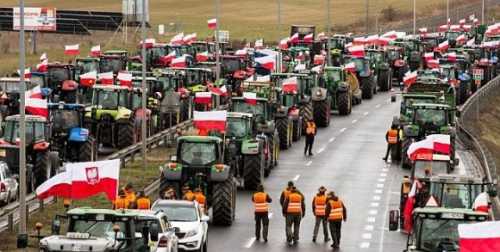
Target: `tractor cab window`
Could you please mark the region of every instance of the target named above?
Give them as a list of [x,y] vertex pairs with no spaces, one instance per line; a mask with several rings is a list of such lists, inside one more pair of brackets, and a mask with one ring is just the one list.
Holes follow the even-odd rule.
[[79,74],[83,74],[88,73],[94,71],[99,72],[99,63],[96,61],[77,61],[77,69],[80,71]]
[[216,161],[217,159],[217,147],[215,143],[186,142],[181,144],[181,158],[182,162],[192,165],[197,165],[202,166],[207,165]]
[[125,62],[123,62],[122,58],[118,57],[102,57],[99,64],[101,72],[105,73],[106,72],[112,72],[116,73],[120,71],[125,69]]
[[53,129],[56,130],[65,131],[70,129],[73,128],[79,127],[80,123],[80,116],[78,111],[74,110],[54,110],[51,112],[52,120],[53,124],[52,125]]
[[4,82],[0,82],[0,91],[7,93],[19,93],[21,88],[21,86],[19,82],[7,81],[2,81]]
[[421,178],[426,177],[426,173],[430,174],[428,175],[435,174],[446,174],[448,169],[448,161],[444,162],[444,161],[422,160],[417,160],[415,163],[414,176],[417,177]]
[[132,96],[132,109],[136,109],[141,107],[142,105],[142,97],[141,93],[134,92]]
[[194,50],[199,53],[204,52],[209,50],[208,45],[205,43],[195,43],[194,45],[193,43]]
[[127,104],[127,95],[125,92],[111,91],[99,91],[96,97],[94,97],[94,103],[99,106],[103,109],[108,109],[112,110],[117,109],[118,106],[128,107]]
[[249,121],[243,118],[228,118],[227,120],[226,133],[228,137],[235,137],[240,138],[246,136],[250,129]]
[[401,55],[399,51],[397,50],[389,50],[388,53],[388,58],[392,61],[398,59],[402,58],[401,57]]
[[341,81],[342,78],[341,73],[340,71],[329,71],[328,74],[328,81],[331,82],[336,82]]
[[291,107],[296,104],[296,96],[292,94],[284,94],[282,97],[282,102],[285,107]]
[[457,36],[460,36],[460,33],[456,32],[446,32],[445,35],[446,39],[449,40],[455,40],[459,37]]
[[158,80],[162,89],[167,91],[170,90],[175,90],[175,89],[178,85],[178,79],[173,76],[162,76],[158,78]]
[[[27,145],[28,145],[36,141],[45,139],[45,127],[44,123],[40,122],[26,122],[26,141]],[[15,121],[7,121],[4,134],[4,140],[10,143],[14,143],[20,141],[19,128],[19,122]]]
[[166,47],[152,47],[150,53],[151,51],[151,57],[156,60],[157,59],[168,54],[167,49]]
[[69,69],[61,67],[53,67],[48,69],[48,74],[49,86],[53,88],[57,85],[60,85],[63,81],[71,79],[71,74]]
[[249,104],[242,100],[233,100],[233,110],[236,112],[250,113],[254,115],[265,115],[265,104],[264,102],[260,102],[258,101],[256,105],[253,105]]
[[465,223],[473,223],[476,221],[466,221],[462,219],[423,219],[420,229],[420,235],[419,244],[418,248],[427,251],[437,251],[441,243],[453,243],[458,246],[458,225]]
[[432,186],[431,190],[435,191],[436,197],[443,207],[452,208],[472,208],[473,202],[477,196],[481,193],[481,185],[467,184],[443,184],[437,183]]
[[239,58],[224,58],[222,62],[222,66],[221,66],[225,74],[232,73],[241,69],[241,63]]
[[113,230],[113,225],[116,225],[120,226],[120,233],[119,231],[116,237],[119,239],[127,238],[125,236],[126,225],[127,226],[125,222],[114,222],[110,220],[104,220],[100,221],[93,219],[85,219],[81,218],[83,219],[75,220],[70,227],[69,232],[86,233],[90,234],[91,237],[95,237],[106,238],[114,240],[115,236],[115,232]]
[[437,127],[446,126],[447,124],[447,114],[445,110],[427,109],[417,109],[415,112],[415,120],[417,124],[422,125],[431,125]]

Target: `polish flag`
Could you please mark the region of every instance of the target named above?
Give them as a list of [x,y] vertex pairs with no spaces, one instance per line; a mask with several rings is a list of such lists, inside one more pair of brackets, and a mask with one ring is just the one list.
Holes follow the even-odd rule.
[[469,32],[471,30],[472,26],[473,25],[463,25],[462,28],[464,32]]
[[459,35],[456,39],[456,40],[458,44],[462,44],[466,42],[467,39],[466,38],[465,34],[463,34]]
[[[154,38],[146,38],[145,41],[145,48],[151,48],[155,45],[156,41]],[[142,48],[143,42],[143,41],[140,41],[140,45]]]
[[312,43],[314,39],[313,34],[314,33],[311,33],[304,36],[304,43]]
[[296,33],[291,36],[289,41],[291,44],[295,44],[299,42],[299,35],[300,34]]
[[366,43],[366,39],[363,37],[358,37],[353,39],[353,44],[356,45],[362,45]]
[[389,38],[393,40],[397,38],[397,32],[395,31],[391,31],[387,32],[380,37]]
[[473,205],[473,210],[476,211],[488,213],[490,208],[488,197],[489,198],[488,194],[485,192],[481,192],[475,199]]
[[443,52],[447,50],[448,50],[449,46],[449,44],[448,40],[445,41],[439,44],[437,48],[435,49],[441,52]]
[[171,63],[171,67],[184,68],[187,66],[186,61],[186,57],[184,54],[183,56],[173,59]]
[[412,185],[411,189],[406,200],[403,212],[404,220],[404,226],[403,224],[404,229],[407,233],[411,233],[413,226],[413,212],[416,199],[417,190],[422,187],[418,180],[415,180]]
[[80,85],[84,86],[85,87],[90,87],[95,84],[97,77],[97,73],[96,71],[93,71],[86,73],[79,76],[80,80]]
[[213,86],[209,87],[209,91],[214,94],[216,95],[223,96],[227,96],[228,92],[227,93],[227,89],[225,85],[221,86],[223,87],[217,88],[219,87],[215,87]]
[[486,222],[482,222],[471,224],[458,224],[459,243],[460,251],[463,252],[495,252],[500,251],[500,221],[490,221]]
[[238,56],[245,56],[249,53],[248,52],[247,48],[242,48],[244,49],[240,49],[235,52],[235,55]]
[[183,40],[184,44],[191,44],[191,43],[196,41],[197,39],[197,35],[196,33],[192,33],[190,34],[189,34],[183,37]]
[[79,44],[74,44],[76,45],[67,45],[65,46],[65,50],[64,54],[67,55],[79,55],[80,53],[79,48]]
[[40,61],[48,60],[48,57],[46,53],[43,53],[40,57]]
[[100,84],[107,85],[113,85],[114,79],[113,73],[111,70],[110,72],[100,73],[98,75],[98,79],[100,82]]
[[422,27],[424,28],[419,28],[419,32],[422,34],[424,34],[428,32],[428,28],[426,27]]
[[466,19],[460,19],[459,22],[460,26],[462,26],[466,24]]
[[268,56],[258,57],[260,58],[255,58],[255,62],[259,64],[260,64],[260,66],[270,71],[273,71],[275,68],[275,57],[272,55],[266,55]]
[[41,89],[42,88],[38,85],[33,88],[25,92],[25,98],[37,99],[41,99],[43,98]]
[[443,154],[449,155],[451,152],[451,142],[450,135],[440,134],[431,134],[426,137],[426,139],[432,141],[433,145],[433,150],[438,153]]
[[193,123],[196,128],[203,131],[207,131],[216,130],[220,132],[224,132],[226,127],[227,111],[224,110],[220,111],[210,111],[206,112],[194,111],[193,114]]
[[208,26],[209,29],[214,30],[217,28],[217,19],[215,18],[211,19],[210,18],[207,22]]
[[321,55],[317,54],[318,55],[314,55],[313,62],[314,65],[323,65],[325,62],[325,57],[326,59],[325,55]]
[[479,22],[480,21],[476,18],[474,18],[473,22],[474,24],[478,24]]
[[466,44],[468,46],[473,46],[475,43],[475,38],[471,38],[473,39],[468,40]]
[[372,35],[367,37],[365,41],[368,44],[374,44],[378,43],[379,37],[377,34],[376,35]]
[[166,65],[170,64],[172,60],[176,58],[176,53],[177,52],[173,51],[171,52],[165,56],[161,58],[162,62]]
[[347,64],[344,67],[344,69],[350,72],[355,73],[356,71],[356,66],[354,62],[351,62]]
[[195,94],[194,101],[195,103],[202,104],[211,104],[212,93],[210,92],[196,92]]
[[417,79],[417,71],[413,71],[415,72],[407,72],[403,78],[403,83],[408,87],[415,83]]
[[101,49],[100,45],[95,45],[97,46],[93,46],[90,51],[90,56],[95,57],[99,57],[101,54]]
[[284,79],[282,83],[282,89],[284,93],[296,93],[297,91],[297,77],[289,77],[291,78]]
[[440,32],[444,32],[448,30],[449,29],[449,25],[442,25],[438,27],[438,31]]
[[461,26],[459,25],[451,25],[450,27],[450,31],[451,30],[455,32],[457,32],[461,31]]
[[431,60],[427,60],[427,67],[431,69],[438,68],[440,67],[439,62],[439,60],[435,59],[429,59]]
[[37,64],[36,68],[37,70],[37,72],[47,72],[48,70],[48,59],[44,59],[41,63]]
[[40,86],[37,86],[31,90],[28,90],[25,94],[25,108],[26,112],[32,115],[37,115],[42,116],[46,118],[48,118],[48,104],[47,100],[42,98],[42,95]]
[[434,53],[432,52],[427,52],[424,54],[424,58],[426,61],[430,60],[434,58]]
[[[24,78],[26,79],[30,79],[31,77],[31,73],[30,68],[26,68],[24,71]],[[21,72],[18,68],[17,72],[19,76],[21,75],[20,71]]]
[[394,40],[392,38],[384,37],[379,37],[378,41],[377,39],[377,44],[381,46],[385,46],[389,44],[389,43]]
[[355,57],[364,57],[365,55],[364,47],[363,45],[359,45],[357,46],[353,46],[348,49],[348,50],[354,58]]
[[257,103],[257,98],[256,93],[250,92],[243,92],[243,97],[246,103],[250,104],[251,105],[256,105]]
[[450,52],[452,53],[448,53],[447,56],[448,61],[452,62],[456,62],[457,56],[455,52]]
[[196,61],[199,62],[204,62],[208,61],[209,57],[209,55],[208,51],[204,51],[206,52],[197,53],[196,56]]
[[125,72],[119,72],[117,76],[117,80],[119,81],[120,86],[132,87],[132,81],[133,77],[131,73]]
[[288,38],[285,38],[281,40],[280,39],[279,45],[279,49],[284,50],[288,49],[288,43],[290,39],[291,38],[286,37]]
[[76,200],[86,198],[101,193],[105,193],[108,200],[112,201],[116,199],[119,182],[120,159],[110,160],[91,162],[69,163],[65,165],[65,171],[60,173],[41,184],[36,190],[36,194],[39,199],[44,199],[51,196],[68,198]]
[[449,155],[451,151],[450,135],[441,134],[434,134],[428,136],[423,140],[413,143],[410,145],[407,151],[407,155],[410,160],[415,160],[418,155],[424,154],[428,154],[439,153]]
[[176,45],[182,44],[183,43],[184,33],[180,33],[171,38],[170,43]]

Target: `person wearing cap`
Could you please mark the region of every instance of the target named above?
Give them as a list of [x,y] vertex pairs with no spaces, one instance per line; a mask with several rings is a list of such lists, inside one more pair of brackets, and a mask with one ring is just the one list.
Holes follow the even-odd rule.
[[293,181],[289,181],[286,188],[285,188],[281,194],[280,199],[280,205],[283,207],[284,202],[286,198],[287,198],[291,191],[294,186],[294,182]]
[[120,190],[118,196],[115,200],[113,205],[113,209],[128,209],[130,204],[129,200],[128,200],[125,192],[122,188],[122,190]]
[[269,221],[269,216],[268,218],[269,210],[269,205],[272,201],[271,197],[266,193],[265,194],[263,185],[258,185],[257,190],[252,197],[252,202],[254,203],[255,215],[255,230],[256,240],[259,241],[260,239],[261,227],[262,225],[262,235],[264,242],[267,242]]
[[129,208],[134,209],[136,208],[136,205],[135,205],[137,197],[133,187],[131,183],[129,183],[124,187],[123,191],[124,190],[126,196],[128,201],[129,201]]
[[321,186],[318,191],[317,195],[313,198],[312,205],[312,212],[314,213],[315,219],[315,224],[313,232],[313,242],[316,242],[317,236],[320,226],[321,223],[323,227],[324,241],[324,242],[328,242],[330,240],[329,237],[327,225],[326,208],[327,199],[326,194],[326,188],[323,186]]
[[184,185],[182,189],[183,197],[182,199],[184,200],[193,201],[195,200],[195,196],[193,192],[191,190],[189,186],[189,185],[185,184],[187,185]]
[[144,191],[139,191],[136,204],[137,205],[137,209],[146,210],[150,209],[151,207],[151,201],[148,196],[145,195]]
[[331,248],[338,249],[340,245],[341,231],[341,227],[342,221],[347,221],[347,214],[345,206],[343,202],[337,197],[333,191],[328,193],[328,200],[326,206],[326,216],[328,216],[329,227],[332,238],[332,243]]
[[290,246],[293,240],[293,244],[297,244],[299,239],[299,235],[300,225],[301,220],[305,215],[305,200],[302,194],[297,190],[295,186],[293,186],[289,194],[285,199],[283,206],[283,215],[286,219],[286,232],[287,242]]

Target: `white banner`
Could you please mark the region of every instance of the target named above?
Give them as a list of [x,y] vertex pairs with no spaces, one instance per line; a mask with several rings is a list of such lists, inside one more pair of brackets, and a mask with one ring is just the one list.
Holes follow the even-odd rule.
[[[56,8],[24,8],[24,29],[30,31],[56,31]],[[20,30],[20,9],[16,6],[13,10],[13,30]]]

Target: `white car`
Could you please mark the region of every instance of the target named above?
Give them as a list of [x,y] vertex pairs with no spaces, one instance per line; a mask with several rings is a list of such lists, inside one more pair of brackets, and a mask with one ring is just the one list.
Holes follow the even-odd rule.
[[174,200],[158,200],[152,205],[152,210],[162,210],[166,215],[170,224],[174,227],[178,229],[176,234],[179,239],[178,244],[178,249],[186,251],[196,251],[205,252],[207,251],[208,225],[209,217],[202,212],[200,206],[196,201]]
[[6,163],[0,161],[0,203],[4,204],[8,204],[8,203],[17,199],[18,192],[19,188],[19,185],[16,178],[12,176],[8,167]]

